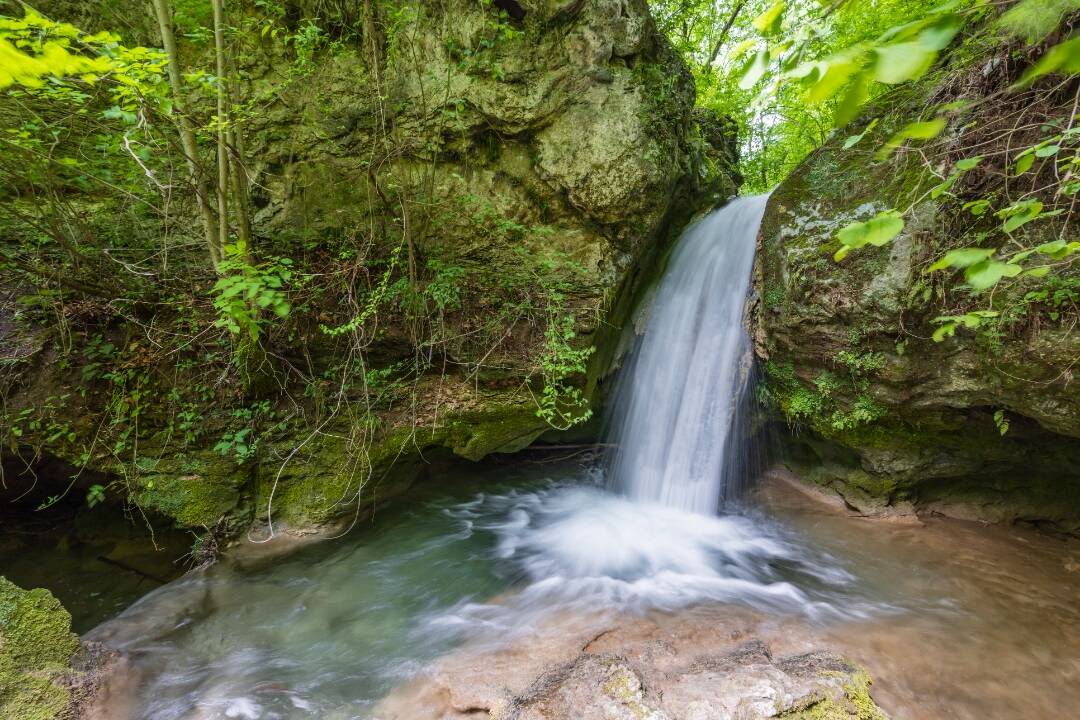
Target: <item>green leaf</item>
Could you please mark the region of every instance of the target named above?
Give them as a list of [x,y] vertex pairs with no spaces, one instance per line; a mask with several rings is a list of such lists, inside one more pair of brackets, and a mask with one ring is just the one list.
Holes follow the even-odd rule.
[[878,123],[878,119],[874,118],[861,133],[848,137],[843,144],[843,149],[849,149],[862,140],[868,132],[869,133]]
[[929,50],[918,41],[912,41],[880,46],[873,49],[874,60],[873,65],[874,79],[885,84],[897,84],[916,79],[925,73],[933,63],[937,55],[934,50]]
[[929,139],[937,136],[946,128],[946,119],[938,117],[927,121],[918,121],[910,123],[893,135],[878,154],[878,159],[885,159],[907,139]]
[[984,290],[995,285],[1004,277],[1014,277],[1022,272],[1022,267],[1016,264],[1002,262],[991,260],[986,260],[968,267],[965,273],[965,279],[968,285],[977,291]]
[[986,260],[997,251],[991,248],[964,248],[951,251],[927,268],[927,272],[933,272],[947,268],[965,268]]
[[900,213],[894,210],[889,210],[881,213],[867,221],[853,223],[843,228],[837,233],[837,237],[844,246],[834,255],[834,259],[838,261],[843,259],[851,249],[857,249],[867,245],[882,246],[898,235],[904,229],[904,222]]
[[1041,158],[1048,157],[1056,154],[1061,148],[1057,145],[1048,145],[1043,147],[1042,147],[1035,150],[1034,155]]
[[943,118],[936,118],[928,121],[921,121],[910,123],[901,130],[901,134],[906,138],[919,139],[930,139],[935,137],[943,131],[946,125],[946,120]]
[[1035,159],[1034,155],[1031,152],[1019,155],[1015,167],[1016,175],[1022,175],[1030,169]]
[[940,325],[933,333],[931,337],[934,342],[942,342],[945,338],[954,336],[957,325],[957,322],[947,322],[947,323]]
[[1042,254],[1048,255],[1055,260],[1060,260],[1080,251],[1080,242],[1075,241],[1069,242],[1060,239],[1037,246],[1035,250]]
[[786,5],[785,0],[776,0],[767,10],[752,21],[753,26],[762,34],[767,36],[779,31]]
[[[866,70],[860,70],[851,80],[839,102],[834,118],[834,126],[839,127],[843,126],[854,120],[858,113],[869,97],[869,85],[870,79]],[[858,136],[858,140],[877,123],[876,119],[871,122],[866,131]],[[845,141],[845,149],[851,146]]]
[[858,64],[848,57],[838,57],[827,61],[824,72],[818,78],[807,90],[807,100],[813,104],[818,104],[834,96],[840,88],[847,84],[860,68]]
[[990,203],[988,199],[977,199],[979,200],[969,201],[963,205],[962,209],[970,212],[972,215],[977,217],[983,215],[989,209]]
[[968,171],[974,168],[982,161],[983,157],[981,156],[976,156],[971,158],[967,158],[957,161],[955,165],[955,169],[961,171]]
[[1026,87],[1040,77],[1055,72],[1062,71],[1072,73],[1080,72],[1080,35],[1052,47],[1030,68],[1021,77],[1014,87]]
[[1039,278],[1044,277],[1049,274],[1051,268],[1048,266],[1040,266],[1026,270],[1021,274],[1024,276],[1029,276]]
[[956,15],[949,14],[933,22],[920,32],[918,36],[919,43],[928,50],[939,51],[945,49],[962,28],[962,19]]
[[739,87],[744,90],[748,90],[754,87],[757,83],[764,75],[768,68],[768,64],[770,55],[768,49],[761,49],[750,58],[745,64],[740,73]]
[[960,177],[960,173],[954,173],[948,177],[948,178],[931,189],[930,196],[932,199],[936,199],[949,190],[955,184],[956,180]]
[[1043,205],[1040,201],[1026,201],[1021,203],[1017,203],[1009,207],[998,213],[1001,216],[1005,218],[1003,228],[1005,232],[1012,232],[1035,219],[1041,214]]

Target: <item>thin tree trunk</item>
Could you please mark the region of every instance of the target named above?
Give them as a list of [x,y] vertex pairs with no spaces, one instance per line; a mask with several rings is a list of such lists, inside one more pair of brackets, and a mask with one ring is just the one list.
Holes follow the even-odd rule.
[[738,0],[735,5],[730,16],[721,31],[712,48],[709,59],[705,66],[711,66],[715,61],[723,44],[726,40],[729,33],[742,9],[746,4],[747,0]]
[[[248,263],[252,263],[254,249],[251,225],[250,196],[250,185],[245,164],[246,153],[242,127],[234,116],[231,120],[226,139],[229,147],[231,163],[231,183],[233,190],[238,238],[243,247]],[[231,98],[240,97],[235,79],[236,69],[230,57],[229,67],[230,73],[229,85]]]
[[153,0],[163,44],[168,60],[168,73],[173,99],[173,109],[176,116],[181,143],[190,174],[190,181],[195,191],[210,259],[215,271],[221,260],[222,253],[207,189],[202,180],[198,164],[198,150],[193,130],[186,112],[183,88],[180,74],[179,61],[172,24],[172,17],[166,0]]
[[218,182],[217,190],[219,243],[222,248],[228,243],[229,233],[228,198],[229,186],[229,159],[226,138],[228,122],[228,105],[224,39],[224,15],[223,0],[212,0],[215,44],[215,52],[217,83],[217,160]]

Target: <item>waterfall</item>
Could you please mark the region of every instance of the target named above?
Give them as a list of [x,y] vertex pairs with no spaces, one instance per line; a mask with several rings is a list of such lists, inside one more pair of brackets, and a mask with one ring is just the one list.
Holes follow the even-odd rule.
[[685,230],[673,253],[667,270],[655,294],[644,335],[618,386],[613,407],[612,430],[616,450],[609,469],[611,481],[630,498],[699,513],[711,513],[737,493],[741,478],[739,450],[736,445],[738,409],[750,374],[751,342],[742,320],[753,265],[756,238],[768,195],[738,198]]

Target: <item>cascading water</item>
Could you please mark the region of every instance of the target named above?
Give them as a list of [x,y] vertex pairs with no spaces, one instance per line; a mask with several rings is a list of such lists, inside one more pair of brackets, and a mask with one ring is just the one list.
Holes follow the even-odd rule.
[[768,612],[798,613],[810,618],[867,617],[875,608],[852,589],[854,577],[829,556],[797,540],[787,530],[750,511],[716,513],[719,502],[736,486],[737,412],[748,369],[749,341],[741,319],[765,197],[739,199],[690,228],[681,240],[654,301],[649,327],[614,406],[619,451],[611,469],[621,495],[600,487],[601,472],[533,466],[540,477],[484,481],[461,498],[379,515],[384,525],[358,543],[328,544],[322,561],[312,562],[319,548],[261,571],[219,566],[156,591],[89,636],[130,653],[140,679],[129,709],[111,711],[108,717],[184,720],[191,717],[242,718],[372,717],[371,702],[420,670],[423,663],[465,639],[475,646],[516,642],[537,629],[571,618],[733,603]]
[[735,443],[739,405],[750,370],[750,340],[742,320],[754,258],[755,242],[768,195],[739,198],[690,227],[678,243],[651,307],[646,333],[618,391],[613,414],[613,437],[616,448],[609,479],[630,498],[704,514],[715,512],[720,502],[732,498],[741,484],[739,450]]
[[[451,470],[427,491],[377,516],[377,527],[344,540],[310,546],[295,556],[261,563],[225,562],[162,587],[87,636],[123,652],[122,676],[97,717],[112,720],[266,720],[429,718],[436,714],[384,712],[377,699],[424,673],[436,656],[466,642],[456,668],[482,680],[485,672],[513,674],[525,653],[543,656],[554,637],[576,655],[575,627],[587,628],[588,646],[637,622],[625,615],[661,610],[669,618],[689,607],[686,626],[670,625],[685,642],[708,641],[718,615],[702,616],[697,610],[726,612],[725,605],[751,606],[766,619],[759,627],[776,632],[775,615],[803,615],[854,639],[854,649],[901,659],[928,677],[956,664],[960,683],[984,672],[987,647],[1002,661],[995,680],[1005,694],[992,696],[985,681],[977,694],[987,710],[969,717],[1014,717],[1049,695],[1068,708],[1074,659],[1065,629],[1077,625],[1068,600],[1075,594],[1058,555],[1046,557],[1061,577],[1032,604],[1031,585],[1022,582],[1022,603],[1036,620],[1009,635],[1000,602],[1033,559],[1033,544],[1017,543],[1012,567],[995,572],[1002,554],[982,549],[958,565],[968,578],[942,569],[957,565],[952,535],[939,548],[923,547],[909,528],[871,529],[810,509],[800,520],[808,532],[800,535],[744,505],[714,512],[736,483],[738,400],[744,386],[748,339],[741,323],[756,233],[766,199],[738,200],[692,227],[682,239],[656,297],[647,334],[628,372],[615,409],[620,450],[612,467],[622,494],[611,493],[578,465]],[[666,668],[676,668],[664,632],[644,627],[650,655],[657,646]],[[930,684],[931,713],[955,700],[955,684]],[[509,645],[510,667],[504,659],[481,669],[485,649]],[[958,589],[985,604],[961,612],[951,592]],[[1018,701],[1014,669],[1031,677],[1026,698]],[[830,548],[871,570],[856,578]],[[403,697],[423,699],[424,682],[402,686]],[[1066,639],[1055,657],[1040,630]],[[924,705],[928,693],[912,685],[909,706]],[[886,620],[889,614],[918,611],[920,622]],[[958,631],[981,640],[974,645],[951,641]],[[1013,648],[1027,642],[1027,657],[1017,664]],[[881,592],[900,598],[901,606],[886,603]],[[1061,687],[1047,695],[1047,678]],[[842,531],[833,539],[822,523]],[[473,696],[465,686],[461,708]]]

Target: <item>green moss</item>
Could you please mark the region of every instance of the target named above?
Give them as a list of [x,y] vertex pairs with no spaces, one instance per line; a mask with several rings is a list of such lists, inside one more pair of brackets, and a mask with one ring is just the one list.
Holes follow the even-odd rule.
[[498,452],[514,452],[528,446],[549,427],[545,421],[537,417],[535,408],[531,403],[496,407],[480,413],[470,413],[459,416],[450,422],[449,443],[455,454],[470,460],[479,460],[490,454]]
[[169,516],[181,527],[208,527],[214,525],[236,508],[240,500],[240,486],[247,481],[248,471],[225,458],[196,459],[179,457],[175,462],[161,462],[155,465],[153,474],[144,475],[140,480],[141,489],[135,494],[139,505]]
[[79,647],[78,638],[71,630],[71,616],[55,598],[45,589],[23,590],[0,576],[0,717],[24,720],[51,720],[67,712],[72,696],[63,681],[70,672],[70,659]]
[[274,521],[293,526],[318,525],[357,511],[365,515],[374,507],[405,492],[424,472],[429,457],[444,447],[463,459],[478,460],[495,452],[514,452],[532,443],[549,425],[535,416],[535,407],[530,403],[494,404],[473,410],[448,412],[434,428],[410,425],[354,432],[351,440],[348,428],[341,428],[309,447],[282,468],[272,467],[259,480],[256,495],[257,515],[264,517],[272,496],[272,515]]
[[773,285],[766,288],[763,296],[765,308],[769,310],[776,308],[783,309],[787,300],[787,295],[785,289],[779,285]]
[[837,699],[824,698],[805,707],[782,714],[778,717],[788,720],[887,720],[887,717],[871,698],[869,689],[872,682],[870,677],[865,671],[859,670],[851,676],[850,680],[842,686],[843,696]]

